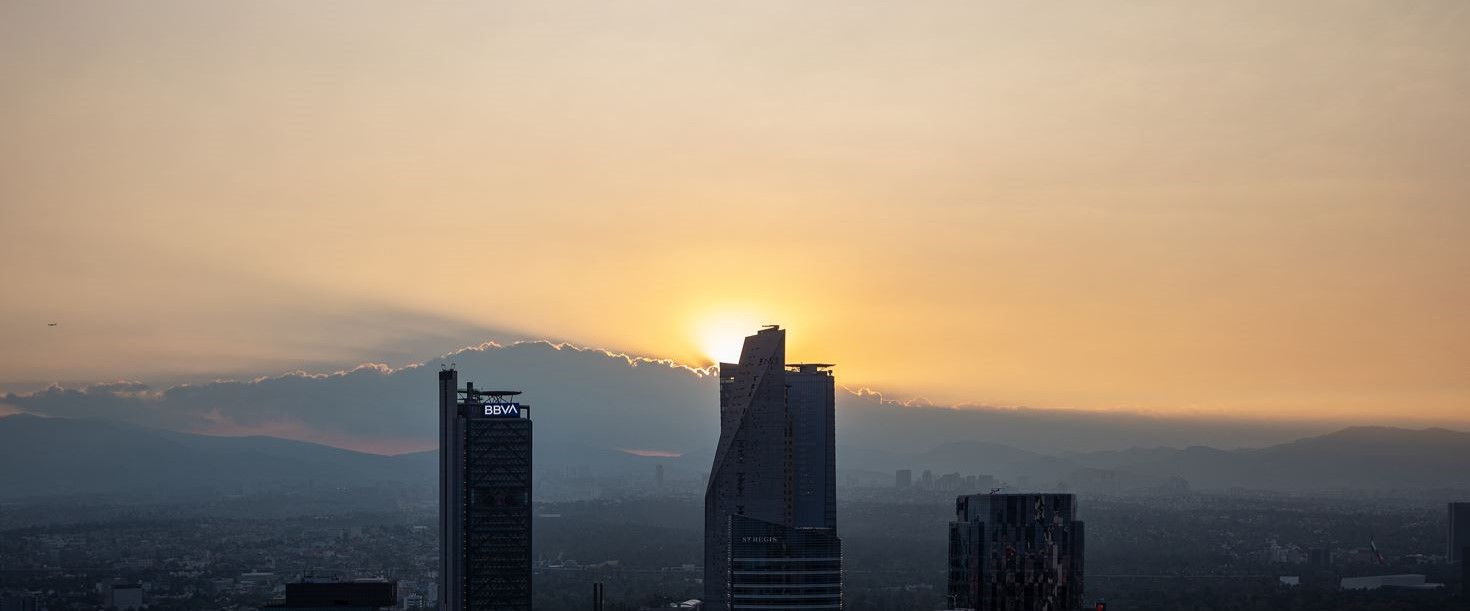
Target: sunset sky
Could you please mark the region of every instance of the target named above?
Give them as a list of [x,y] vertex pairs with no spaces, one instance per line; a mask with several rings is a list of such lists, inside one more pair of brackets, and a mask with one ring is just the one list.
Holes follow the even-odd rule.
[[827,2],[491,2],[451,5],[392,2],[0,2],[0,392],[125,378],[156,383],[340,368],[371,360],[398,366],[492,339],[544,338],[706,366],[766,322],[789,328],[791,359],[836,362],[839,384],[940,403],[1470,426],[1470,2]]

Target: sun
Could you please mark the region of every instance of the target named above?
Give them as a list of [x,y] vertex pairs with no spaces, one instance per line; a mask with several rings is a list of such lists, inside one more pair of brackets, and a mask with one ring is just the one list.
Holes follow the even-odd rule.
[[757,319],[753,316],[727,313],[707,316],[699,321],[695,326],[696,339],[701,352],[714,363],[729,362],[733,363],[738,361],[745,337],[756,332],[760,328]]

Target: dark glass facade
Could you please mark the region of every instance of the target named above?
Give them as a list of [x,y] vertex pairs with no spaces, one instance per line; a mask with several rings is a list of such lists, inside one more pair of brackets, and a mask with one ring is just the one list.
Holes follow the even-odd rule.
[[1466,557],[1463,550],[1470,546],[1470,502],[1450,502],[1448,506],[1448,524],[1446,557],[1448,562],[1453,563],[1466,561]]
[[[705,495],[705,610],[724,611],[732,608],[732,553],[737,542],[731,526],[733,515],[747,525],[763,523],[770,528],[796,529],[809,536],[790,538],[789,546],[800,546],[809,541],[827,551],[831,544],[840,545],[836,538],[834,381],[828,365],[785,363],[785,331],[771,326],[745,339],[739,363],[720,364],[721,434]],[[739,608],[774,610],[830,608],[769,604]],[[840,558],[837,554],[837,604],[840,609]],[[788,554],[807,555],[794,548]],[[827,557],[825,550],[810,557]]]
[[843,608],[842,588],[843,582],[841,543],[831,528],[791,528],[734,514],[730,518],[729,603],[732,610],[767,610],[778,609],[829,610],[835,611]]
[[440,452],[441,518],[441,599],[443,608],[454,611],[530,611],[532,595],[531,567],[532,561],[532,425],[528,406],[506,400],[517,392],[476,390],[472,384],[458,390],[456,371],[440,371],[441,448]]
[[835,480],[835,414],[834,379],[830,372],[822,370],[817,364],[787,365],[785,376],[787,388],[787,411],[791,421],[794,479],[793,526],[800,527],[836,529]]
[[397,581],[374,581],[320,582],[306,581],[286,584],[283,600],[265,605],[266,609],[286,611],[312,611],[321,610],[348,611],[375,611],[395,608],[398,604],[396,593]]
[[1083,590],[1084,525],[1076,519],[1076,498],[1070,494],[977,494],[957,497],[956,519],[950,526],[948,593],[954,608],[994,611],[1070,610],[1080,608]]

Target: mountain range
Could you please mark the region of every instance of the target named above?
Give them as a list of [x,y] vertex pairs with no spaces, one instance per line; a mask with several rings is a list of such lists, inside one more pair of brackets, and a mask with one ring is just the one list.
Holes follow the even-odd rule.
[[[437,433],[434,396],[439,368],[455,366],[464,382],[522,390],[536,422],[535,464],[541,471],[648,478],[654,463],[664,464],[669,478],[695,480],[708,470],[718,433],[717,382],[711,372],[670,362],[540,341],[487,343],[400,368],[375,363],[333,373],[298,373],[156,388],[132,381],[0,395],[0,414],[19,412],[47,418],[13,416],[0,421],[0,498],[197,486],[233,490],[290,483],[352,485],[384,481],[433,484]],[[898,403],[866,389],[845,388],[839,364],[836,415],[840,482],[890,483],[894,469],[992,475],[1009,482],[1060,483],[1077,490],[1113,491],[1175,485],[1180,478],[1197,488],[1327,489],[1462,486],[1470,456],[1465,433],[1441,429],[1348,428],[1323,422],[1291,421],[1264,422],[1216,417],[1167,417],[1135,412]]]
[[[30,393],[0,393],[0,413],[19,412],[45,416],[114,421],[157,429],[230,436],[266,435],[382,454],[429,450],[437,443],[436,401],[437,369],[456,365],[461,379],[482,387],[515,388],[533,409],[541,441],[537,446],[537,464],[592,464],[609,452],[668,456],[709,454],[718,438],[717,380],[710,372],[673,363],[542,341],[503,345],[483,344],[422,363],[395,368],[375,363],[333,373],[298,372],[246,380],[224,380],[159,388],[136,382],[112,382],[80,387],[53,387]],[[897,453],[923,453],[947,443],[993,442],[1047,455],[1158,446],[1262,447],[1329,432],[1343,424],[1303,421],[1262,422],[1216,416],[1170,417],[1125,411],[1097,411],[975,405],[937,406],[919,402],[898,403],[866,389],[846,387],[840,364],[836,369],[837,439],[841,445]]]
[[292,485],[353,486],[382,482],[429,483],[435,468],[432,459],[385,456],[352,451],[317,444],[262,436],[222,437],[173,432],[104,421],[37,417],[23,414],[0,418],[0,500],[45,496],[179,493],[203,488],[213,492],[238,492]]
[[[1157,487],[1178,477],[1197,490],[1242,489],[1301,492],[1353,489],[1470,489],[1470,433],[1439,429],[1412,430],[1383,427],[1357,427],[1262,448],[1225,450],[1201,446],[1181,448],[1163,447],[1048,455],[993,442],[961,442],[941,444],[924,452],[906,453],[845,447],[838,450],[839,469],[849,473],[864,472],[891,475],[894,469],[932,470],[936,476],[944,473],[989,474],[1011,481],[1024,475],[1038,487],[1062,486],[1081,492],[1123,492]],[[0,419],[0,497],[7,500],[60,495],[96,495],[197,490],[244,491],[294,485],[335,487],[392,484],[428,489],[434,484],[435,452],[386,456],[264,436],[223,437],[183,433],[105,421],[13,415]],[[596,464],[601,473],[648,473],[655,462],[689,470],[704,468],[694,456],[652,457],[607,451]]]
[[1053,455],[1034,453],[1001,444],[977,442],[944,444],[922,454],[898,455],[853,451],[839,456],[839,463],[850,468],[872,469],[884,465],[913,465],[913,469],[930,469],[935,473],[992,474],[1010,480],[1023,476],[1036,483],[1064,482],[1071,490],[1124,491],[1162,486],[1177,478],[1198,489],[1248,489],[1290,492],[1342,489],[1401,489],[1470,488],[1470,433],[1434,428],[1416,430],[1387,427],[1354,427],[1261,448],[1220,449],[1206,446],[1134,448],[1117,451],[1075,452]]

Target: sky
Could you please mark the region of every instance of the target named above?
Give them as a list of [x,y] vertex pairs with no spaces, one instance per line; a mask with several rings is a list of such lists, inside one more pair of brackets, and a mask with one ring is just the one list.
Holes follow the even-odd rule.
[[0,25],[0,391],[123,379],[155,383],[341,369],[367,361],[403,366],[488,340],[548,339],[702,366],[724,357],[762,323],[788,327],[790,359],[838,363],[839,384],[937,403],[1470,427],[1470,52],[1470,6],[1462,2],[1151,2],[1038,5],[1024,2],[499,2],[425,5],[388,2],[1,2]]

